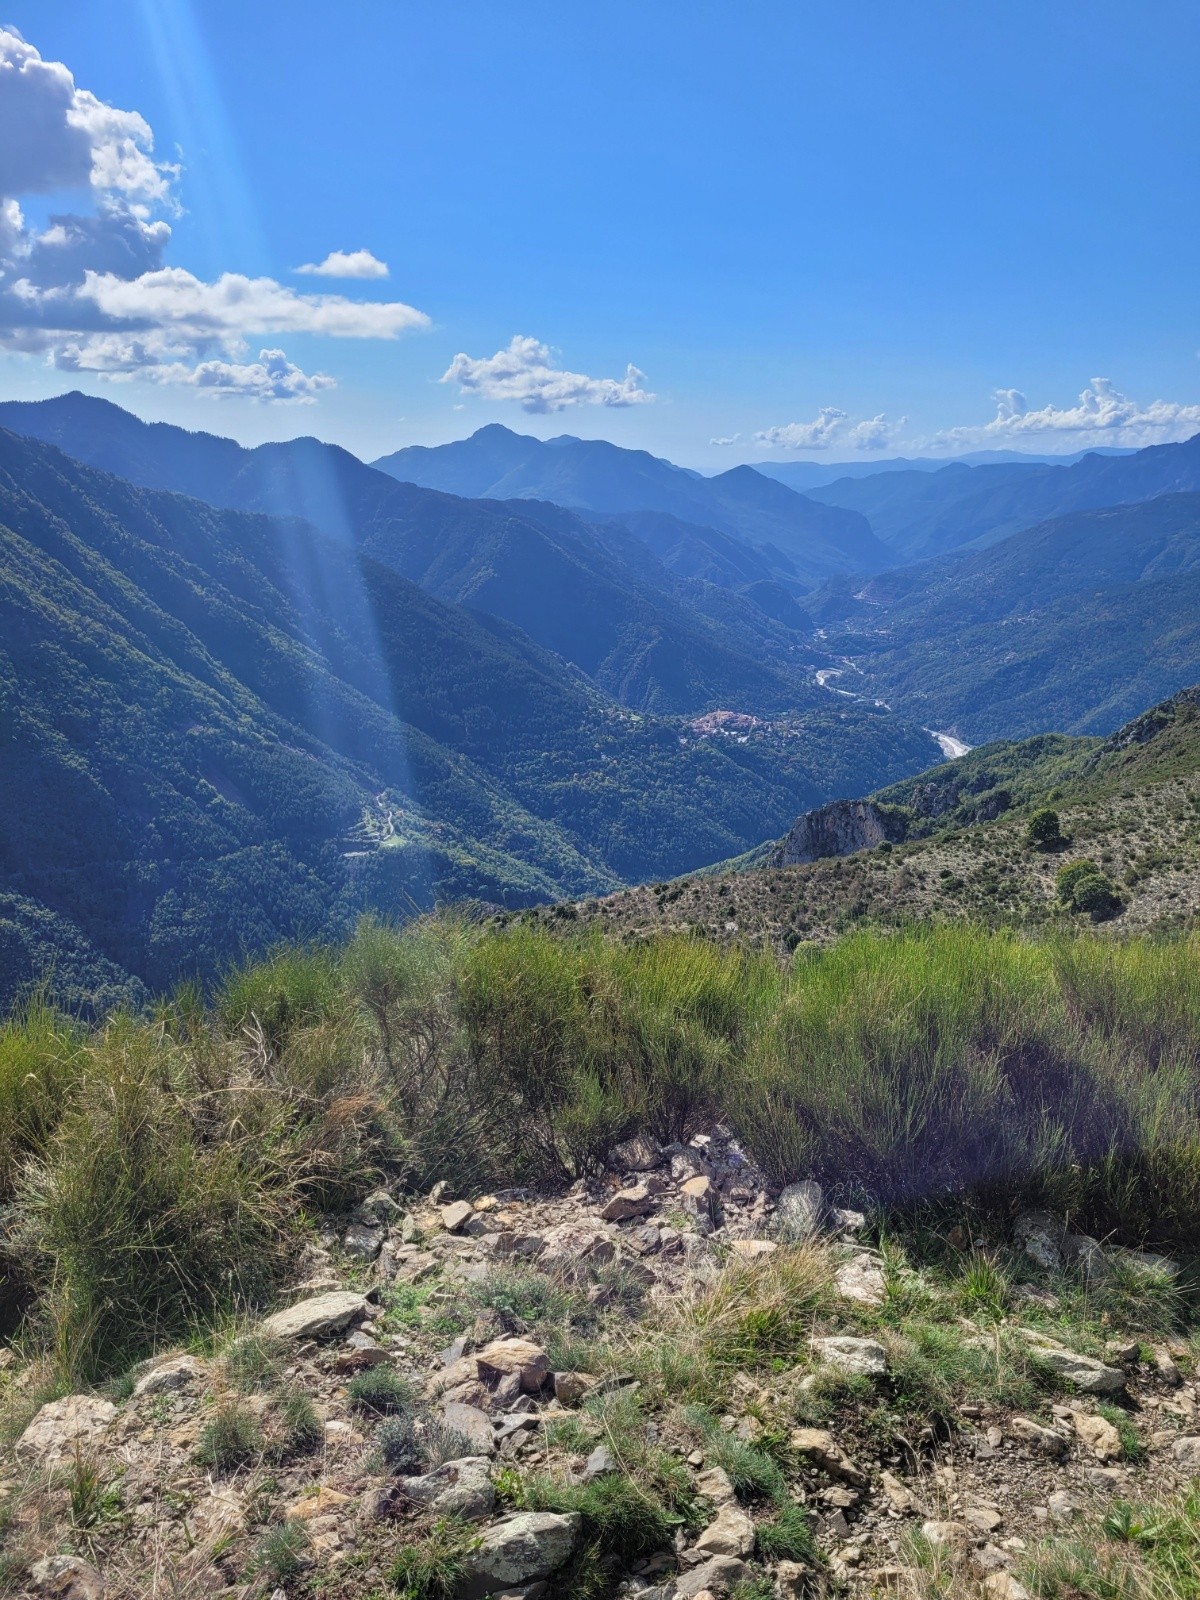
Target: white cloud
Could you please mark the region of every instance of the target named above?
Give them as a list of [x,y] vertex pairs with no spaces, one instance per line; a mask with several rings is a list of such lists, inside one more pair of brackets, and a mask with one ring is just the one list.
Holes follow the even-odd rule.
[[550,347],[533,338],[516,334],[506,348],[487,358],[472,358],[463,353],[457,354],[440,381],[458,383],[461,391],[489,399],[517,401],[527,412],[540,413],[554,412],[584,404],[624,407],[653,401],[656,397],[643,387],[644,374],[631,364],[622,379],[595,378],[556,367]]
[[710,446],[721,447],[727,447],[739,442],[742,436],[739,432],[729,436],[710,438],[709,442]]
[[820,408],[816,418],[809,422],[779,425],[754,433],[754,441],[761,446],[796,451],[821,451],[835,446],[860,451],[887,449],[907,420],[903,417],[890,423],[882,412],[871,418],[853,421],[847,412],[837,407],[828,406]]
[[348,279],[383,279],[390,274],[387,264],[373,255],[370,251],[364,249],[351,252],[332,251],[319,263],[306,263],[293,269],[299,274]]
[[1075,405],[1061,408],[1050,404],[1032,411],[1025,395],[1014,387],[994,390],[995,416],[984,424],[951,428],[936,435],[935,443],[944,446],[1011,444],[1060,434],[1076,445],[1141,446],[1187,439],[1200,428],[1200,405],[1159,400],[1143,404],[1119,392],[1109,378],[1097,377],[1081,392]]
[[392,339],[406,330],[428,326],[427,315],[401,302],[362,302],[335,295],[301,295],[271,279],[225,273],[209,284],[182,268],[163,268],[129,280],[112,273],[86,272],[79,297],[93,302],[104,315],[121,322],[147,322],[166,328],[190,331],[195,338],[236,339],[250,333],[275,332],[313,333],[345,338]]
[[[174,191],[180,168],[154,160],[152,131],[140,113],[113,108],[78,86],[65,64],[45,60],[13,30],[0,28],[0,349],[43,354],[60,369],[170,382],[266,399],[307,400],[335,382],[328,374],[307,374],[272,348],[249,360],[252,336],[302,333],[338,338],[389,339],[429,324],[427,315],[400,301],[353,301],[336,294],[302,294],[271,279],[224,272],[212,283],[163,260],[172,236],[168,217],[179,210]],[[365,251],[331,253],[322,263],[301,269],[324,277],[375,278],[387,276],[387,265]],[[38,230],[21,213],[22,196],[87,195],[92,210],[57,212]]]
[[176,167],[154,161],[151,128],[139,114],[109,107],[88,91],[78,89],[66,65],[46,60],[14,30],[0,27],[0,195],[39,194],[86,188],[143,202],[167,203]]

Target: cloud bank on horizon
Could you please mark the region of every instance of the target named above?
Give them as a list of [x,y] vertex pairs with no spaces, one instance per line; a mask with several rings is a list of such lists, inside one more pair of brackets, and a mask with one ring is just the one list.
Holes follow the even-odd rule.
[[[357,339],[389,339],[430,325],[429,316],[406,303],[352,300],[335,294],[300,294],[273,279],[226,272],[211,283],[163,260],[173,234],[168,218],[178,215],[179,166],[155,159],[152,129],[139,113],[110,107],[77,85],[67,65],[45,59],[15,31],[0,27],[0,349],[45,355],[59,371],[187,385],[216,394],[282,401],[309,401],[336,382],[328,373],[306,373],[277,348],[262,348],[253,358],[251,339],[294,332]],[[308,271],[321,276],[359,278],[386,276],[387,268],[367,251],[333,252]],[[41,227],[28,223],[21,206],[32,198],[87,194],[91,210],[52,212]]]

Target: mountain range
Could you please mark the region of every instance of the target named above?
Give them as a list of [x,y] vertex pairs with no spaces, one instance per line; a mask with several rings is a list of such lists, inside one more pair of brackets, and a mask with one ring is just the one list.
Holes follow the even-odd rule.
[[[0,1000],[47,971],[75,998],[161,987],[185,972],[211,975],[244,950],[344,927],[365,907],[396,915],[455,898],[510,906],[593,897],[753,851],[807,809],[904,780],[936,762],[935,728],[974,743],[1043,732],[1107,735],[1138,710],[1200,676],[1200,441],[1060,464],[992,462],[840,480],[804,497],[747,467],[706,479],[643,453],[571,438],[540,442],[494,427],[439,449],[400,452],[374,467],[311,437],[247,449],[226,438],[143,422],[108,402],[77,394],[0,406],[0,717],[7,827],[0,841]],[[913,562],[902,547],[953,538],[954,549]]]

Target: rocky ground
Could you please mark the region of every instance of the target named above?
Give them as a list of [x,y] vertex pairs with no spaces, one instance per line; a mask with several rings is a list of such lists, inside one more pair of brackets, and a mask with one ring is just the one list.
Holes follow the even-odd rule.
[[285,1308],[157,1358],[102,1392],[43,1397],[44,1367],[3,1352],[12,1445],[4,1471],[3,1593],[74,1600],[224,1597],[506,1596],[791,1597],[817,1593],[1020,1596],[1036,1591],[1047,1562],[1090,1560],[1146,1499],[1167,1505],[1200,1474],[1200,1404],[1182,1280],[1174,1262],[1105,1247],[1040,1214],[989,1234],[968,1220],[896,1242],[803,1183],[773,1193],[723,1129],[682,1147],[637,1138],[613,1153],[607,1173],[558,1196],[375,1193],[350,1217],[316,1230]]

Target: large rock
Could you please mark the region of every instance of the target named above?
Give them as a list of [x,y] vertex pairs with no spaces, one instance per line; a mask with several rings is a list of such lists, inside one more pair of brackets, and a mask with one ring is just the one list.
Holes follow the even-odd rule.
[[80,1557],[68,1555],[52,1555],[38,1561],[31,1567],[29,1575],[32,1593],[47,1600],[104,1600],[105,1586],[102,1576],[93,1565]]
[[475,1215],[474,1207],[468,1202],[464,1200],[445,1205],[440,1208],[440,1218],[446,1231],[453,1234],[460,1232]]
[[873,848],[886,841],[898,843],[905,837],[905,823],[900,812],[883,809],[870,800],[839,800],[801,814],[768,858],[768,865],[775,867],[801,864],[824,858],[842,856]]
[[1171,1448],[1171,1454],[1175,1465],[1191,1473],[1200,1474],[1200,1436],[1183,1436],[1174,1441]]
[[753,1551],[755,1540],[755,1527],[750,1517],[734,1503],[727,1502],[721,1506],[715,1519],[709,1524],[695,1541],[695,1548],[709,1554],[736,1557],[746,1557]]
[[570,1559],[578,1541],[582,1519],[576,1512],[564,1515],[546,1512],[530,1512],[511,1516],[485,1530],[478,1545],[467,1558],[466,1594],[482,1596],[550,1576]]
[[1068,1447],[1066,1439],[1056,1431],[1046,1427],[1032,1419],[1022,1416],[1012,1418],[1010,1429],[1012,1436],[1038,1453],[1054,1457],[1062,1457],[1066,1452]]
[[607,1159],[607,1164],[612,1170],[620,1172],[641,1172],[653,1170],[662,1164],[663,1158],[661,1146],[656,1138],[649,1134],[638,1134],[618,1145],[611,1151]]
[[775,1229],[785,1240],[795,1241],[806,1239],[818,1231],[824,1213],[824,1198],[820,1185],[810,1179],[787,1185],[778,1197],[775,1214]]
[[412,1502],[446,1516],[453,1516],[468,1521],[480,1520],[491,1514],[495,1503],[495,1490],[489,1476],[487,1460],[481,1457],[468,1457],[446,1463],[424,1475],[401,1478],[398,1483],[399,1490]]
[[1090,1394],[1111,1394],[1125,1389],[1125,1373],[1117,1368],[1108,1366],[1094,1358],[1080,1354],[1035,1334],[1027,1335],[1031,1353],[1037,1361],[1082,1392]]
[[887,1369],[887,1356],[884,1347],[875,1340],[849,1336],[829,1336],[815,1339],[812,1344],[821,1361],[850,1375],[876,1377],[885,1376]]
[[97,1444],[118,1413],[113,1403],[96,1396],[79,1394],[69,1396],[48,1403],[41,1408],[19,1438],[16,1449],[19,1455],[47,1466],[56,1465],[73,1456],[77,1450],[87,1450]]
[[601,1210],[600,1215],[604,1221],[620,1222],[643,1216],[653,1208],[655,1198],[646,1184],[635,1184],[616,1192]]
[[367,1307],[366,1296],[352,1291],[338,1290],[317,1295],[275,1313],[264,1320],[260,1328],[266,1336],[280,1340],[329,1337],[342,1331],[352,1322],[365,1315]]
[[550,1362],[546,1351],[529,1340],[517,1337],[493,1340],[475,1355],[475,1362],[479,1378],[488,1385],[494,1385],[510,1375],[518,1378],[520,1390],[532,1394],[539,1392],[550,1373]]

